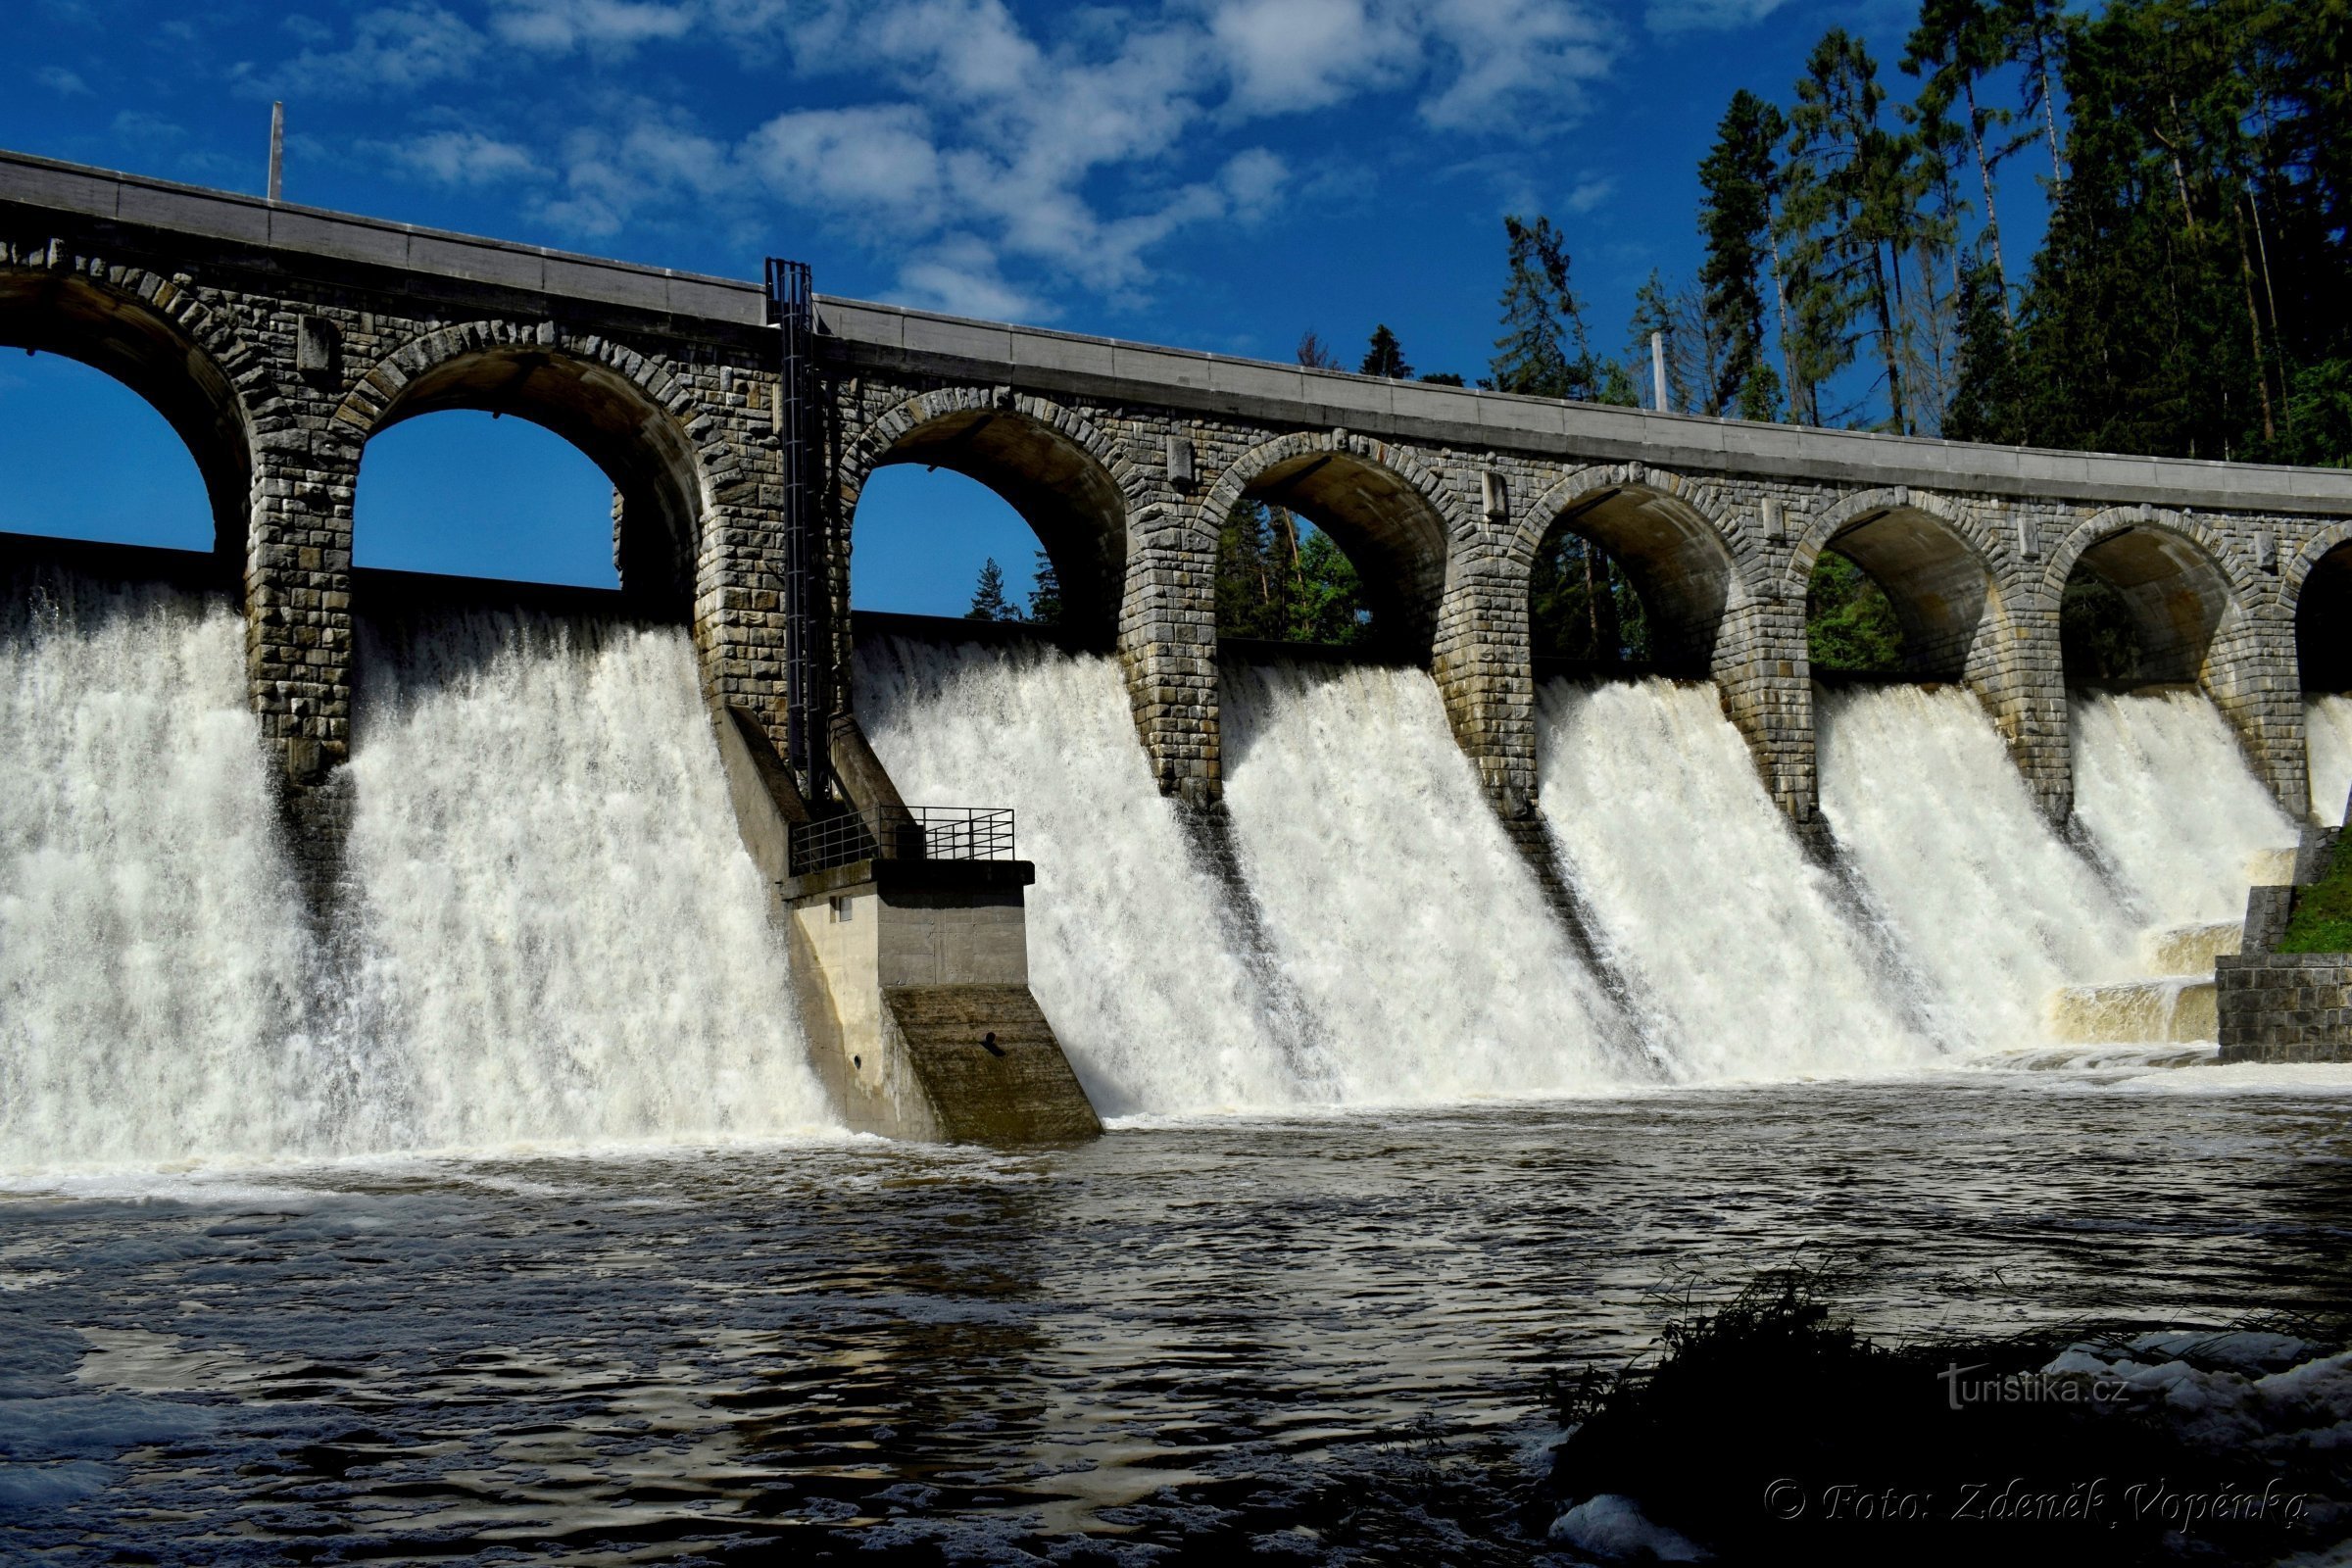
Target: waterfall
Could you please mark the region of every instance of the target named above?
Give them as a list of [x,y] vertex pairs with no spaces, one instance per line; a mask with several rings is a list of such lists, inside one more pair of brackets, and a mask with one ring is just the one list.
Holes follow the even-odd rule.
[[165,587],[118,588],[60,571],[12,578],[0,620],[0,1167],[153,1160],[211,1151],[263,1152],[284,1147],[320,1116],[306,930],[294,883],[279,847],[268,761],[246,692],[243,620],[228,601]]
[[1286,662],[1223,667],[1225,795],[1250,877],[1285,964],[1332,1049],[1331,1081],[1340,1099],[1353,1102],[1424,1102],[1598,1088],[1624,1075],[1601,1049],[1603,1004],[1529,868],[1495,817],[1452,734],[1434,681],[1422,670]]
[[768,924],[765,892],[737,836],[684,629],[507,612],[447,611],[394,628],[364,624],[350,786],[355,791],[340,944],[351,1027],[368,1044],[363,1108],[341,1137],[368,1147],[763,1135],[829,1121],[792,999],[783,942]]
[[2211,959],[2233,949],[2249,879],[2272,874],[2296,832],[2254,776],[2220,711],[2198,693],[2081,696],[2072,710],[2077,813],[2088,853],[2067,843],[2040,815],[1989,719],[1973,697],[1955,686],[1824,693],[1818,704],[1823,807],[1843,847],[1893,919],[1929,986],[1939,1040],[1978,1053],[2051,1042],[2212,1038]]
[[1172,806],[1160,796],[1135,730],[1125,680],[1115,661],[1036,647],[941,646],[895,637],[861,638],[855,679],[859,721],[908,804],[1012,806],[1019,853],[1039,867],[1026,911],[1033,989],[1097,1108],[1107,1115],[1278,1106],[1302,1099],[1311,1066],[1285,1060],[1274,1045],[1280,1032],[1226,938],[1220,887],[1193,856]]
[[2207,697],[2189,689],[2156,693],[2078,695],[2071,708],[2077,815],[2148,925],[2167,926],[2242,921],[2251,880],[2281,880],[2277,860],[2296,848],[2298,832],[2249,766],[2228,720]]
[[1822,692],[1816,702],[1822,806],[1839,844],[1882,905],[1930,990],[1925,1004],[1939,1042],[1965,1053],[2006,1049],[2049,1040],[2048,1003],[2063,987],[2133,979],[2138,927],[2091,865],[2060,838],[2039,811],[1992,723],[1975,698],[1961,687],[1896,687]]
[[2348,797],[2352,797],[2352,696],[2329,694],[2307,698],[2306,718],[2312,803],[2320,820],[2328,826],[2342,826]]
[[1544,809],[1615,956],[1674,1030],[1668,1051],[1690,1078],[1710,1079],[1894,1067],[1931,1059],[1936,1051],[1905,1022],[1892,993],[1900,981],[1872,954],[1839,905],[1830,875],[1809,863],[1756,773],[1745,742],[1724,715],[1713,684],[1652,680],[1592,686],[1552,680],[1540,691],[1539,753]]
[[[1805,859],[1705,682],[1544,686],[1537,720],[1544,817],[1610,966],[1638,995],[1643,1053],[1627,1053],[1613,1012],[1457,745],[1425,671],[1292,661],[1222,668],[1225,811],[1208,832],[1160,794],[1137,738],[1122,666],[1103,656],[868,637],[858,652],[856,700],[872,741],[912,803],[1015,807],[1021,854],[1040,867],[1028,904],[1032,984],[1099,1108],[1117,1116],[1400,1103],[1910,1067],[2033,1045],[2210,1038],[2212,958],[2232,950],[2248,880],[2271,875],[2295,839],[2214,705],[2192,691],[2078,698],[2072,712],[2079,832],[2064,837],[2043,820],[1986,713],[1960,688],[1897,687],[1819,697],[1821,800],[1845,860],[1838,879]],[[567,1142],[768,1136],[828,1125],[759,875],[738,842],[684,630],[611,619],[452,609],[362,622],[353,758],[331,786],[346,824],[332,898],[313,912],[290,866],[270,759],[247,704],[241,620],[226,602],[172,588],[112,588],[49,570],[15,585],[0,631],[0,698],[11,742],[0,771],[0,1167]],[[2314,776],[2324,799],[2352,785],[2352,699],[2312,702]]]
[[359,1152],[444,1146],[770,1134],[831,1121],[807,1058],[763,888],[737,840],[682,629],[564,623],[535,615],[435,614],[399,635],[365,634],[354,757],[337,780],[350,819],[340,894],[316,929],[289,864],[269,759],[247,701],[243,620],[229,604],[165,588],[112,589],[47,572],[10,595],[0,638],[0,1168]]

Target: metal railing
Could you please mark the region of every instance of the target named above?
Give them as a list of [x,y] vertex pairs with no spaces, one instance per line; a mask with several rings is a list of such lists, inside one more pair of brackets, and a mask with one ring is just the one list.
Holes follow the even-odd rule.
[[790,841],[792,873],[796,876],[874,858],[949,860],[1007,860],[1015,858],[1015,813],[1011,808],[885,808],[872,813],[852,811],[794,826]]

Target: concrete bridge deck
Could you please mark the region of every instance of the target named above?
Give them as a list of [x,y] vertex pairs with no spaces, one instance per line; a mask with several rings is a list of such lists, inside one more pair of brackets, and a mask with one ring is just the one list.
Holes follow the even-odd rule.
[[[2296,629],[2308,583],[2352,581],[2352,472],[2012,449],[1658,414],[1367,378],[820,297],[826,576],[835,704],[848,709],[853,516],[865,476],[893,462],[948,466],[995,487],[1028,518],[1059,569],[1076,640],[1116,651],[1128,669],[1139,735],[1166,791],[1204,803],[1220,788],[1213,568],[1220,525],[1243,501],[1275,500],[1323,526],[1356,563],[1390,649],[1427,664],[1497,809],[1521,822],[1537,813],[1528,581],[1550,531],[1571,527],[1611,551],[1642,592],[1667,666],[1713,677],[1769,788],[1800,832],[1816,824],[1812,691],[1802,619],[1811,567],[1832,544],[1868,569],[1894,601],[1916,675],[1964,682],[1982,699],[2045,810],[2072,808],[2059,604],[2072,573],[2095,572],[2132,611],[2151,680],[2198,681],[2231,718],[2264,779],[2292,813],[2309,811]],[[692,622],[712,711],[743,708],[779,726],[783,684],[776,340],[760,286],[337,214],[0,153],[0,341],[84,359],[142,392],[188,441],[213,499],[218,555],[236,565],[246,605],[253,701],[297,781],[320,778],[349,746],[352,604],[351,503],[367,439],[398,420],[446,408],[491,409],[542,423],[572,441],[613,479],[615,558],[632,604]],[[2318,609],[2304,631],[2341,639],[2352,595]]]

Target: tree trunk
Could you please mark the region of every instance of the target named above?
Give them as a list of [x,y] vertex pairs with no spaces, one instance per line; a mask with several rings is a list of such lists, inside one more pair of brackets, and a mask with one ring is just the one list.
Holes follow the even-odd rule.
[[1985,203],[1985,233],[1991,244],[2005,320],[2014,329],[2015,318],[2006,279],[2005,266],[1999,232],[1992,171],[1986,155],[1973,76],[1965,80],[1971,139],[1980,172]]

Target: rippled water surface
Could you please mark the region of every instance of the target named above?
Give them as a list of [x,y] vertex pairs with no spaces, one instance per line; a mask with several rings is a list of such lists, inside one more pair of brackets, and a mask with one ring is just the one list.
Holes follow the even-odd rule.
[[[1152,1544],[1316,1561],[1364,1547],[1404,1560],[1527,1560],[1506,1516],[1549,1435],[1540,1412],[1544,1370],[1646,1348],[1667,1281],[1733,1282],[1804,1251],[1850,1249],[1872,1265],[1863,1320],[1881,1332],[1993,1330],[2090,1315],[2211,1324],[2259,1308],[2333,1308],[2352,1271],[2352,1130],[2344,1080],[2289,1068],[2246,1094],[2244,1069],[1951,1075],[1932,1082],[1735,1090],[1438,1112],[1126,1128],[1083,1150],[1011,1155],[847,1144],[306,1166],[32,1184],[0,1203],[0,1559],[35,1562],[448,1560],[1121,1560]],[[1493,1494],[1484,1522],[1434,1520],[1415,1501],[1439,1473]]]

